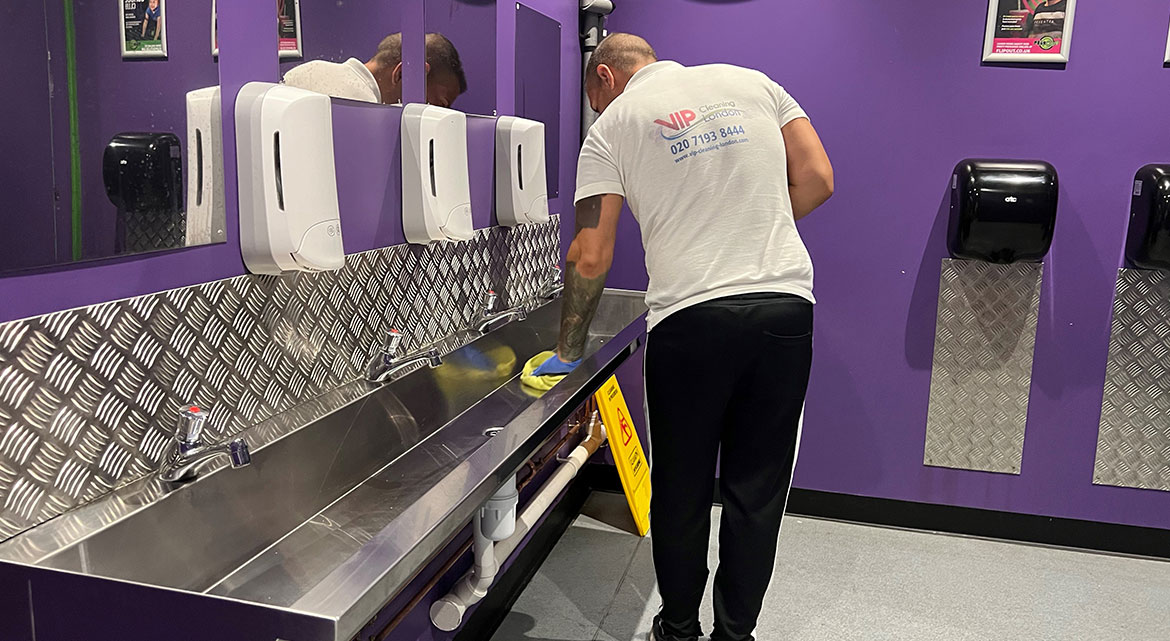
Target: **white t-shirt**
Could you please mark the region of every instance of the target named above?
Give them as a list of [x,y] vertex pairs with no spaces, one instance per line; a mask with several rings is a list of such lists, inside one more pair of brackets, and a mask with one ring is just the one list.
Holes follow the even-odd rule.
[[748,293],[789,293],[812,301],[812,262],[795,226],[788,187],[785,146],[780,128],[794,120],[808,117],[792,97],[762,72],[724,64],[685,67],[673,61],[658,61],[635,73],[623,94],[610,105],[590,129],[579,156],[575,202],[599,194],[623,195],[640,225],[650,280],[647,295],[650,329],[674,312],[706,301]]
[[380,89],[373,75],[363,63],[355,58],[351,58],[342,63],[336,63],[320,60],[310,61],[290,69],[284,76],[284,84],[313,91],[335,97],[377,103],[382,102]]

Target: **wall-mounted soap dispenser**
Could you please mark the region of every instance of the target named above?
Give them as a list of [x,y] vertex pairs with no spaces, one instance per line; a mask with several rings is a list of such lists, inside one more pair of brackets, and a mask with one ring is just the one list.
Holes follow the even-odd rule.
[[180,247],[184,245],[182,155],[179,137],[172,133],[140,132],[127,132],[114,135],[103,152],[103,180],[108,198],[117,209],[118,214],[115,239],[115,250],[118,254]]
[[549,218],[545,149],[545,126],[541,122],[505,115],[497,120],[495,146],[495,200],[497,220],[503,226],[515,226],[530,223],[547,223]]
[[225,241],[225,218],[221,94],[218,85],[190,91],[186,97],[187,135],[187,242],[191,245]]
[[252,273],[277,274],[288,271],[312,271],[335,270],[343,267],[344,257],[335,171],[330,97],[290,86],[251,81],[240,90],[235,109],[240,209],[241,248],[246,265]]
[[1010,263],[1020,261],[1038,261],[1048,253],[1053,236],[1058,196],[1058,179],[1056,169],[1047,162],[967,159],[957,164],[952,179],[952,192],[948,239],[949,252],[956,258],[978,260],[995,263]]
[[403,225],[406,239],[411,243],[424,244],[435,241],[465,241],[473,237],[468,166],[466,116],[461,112],[431,105],[409,104],[404,107],[401,121],[402,159]]
[[1170,271],[1170,164],[1151,164],[1143,167],[1135,175],[1126,247],[1126,257],[1133,266],[1142,269],[1153,269]]

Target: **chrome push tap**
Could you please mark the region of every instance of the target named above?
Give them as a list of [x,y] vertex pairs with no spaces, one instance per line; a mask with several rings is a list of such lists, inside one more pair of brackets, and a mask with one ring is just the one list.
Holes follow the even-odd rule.
[[549,276],[538,295],[538,299],[548,301],[556,298],[563,292],[564,286],[562,275],[562,271],[559,265],[553,265],[549,271]]
[[390,330],[384,350],[373,358],[368,366],[366,379],[370,382],[379,383],[388,381],[391,377],[405,368],[421,363],[426,363],[431,367],[437,367],[442,364],[442,358],[438,349],[433,347],[400,357],[395,356],[404,336],[397,330]]
[[485,298],[484,310],[480,321],[475,325],[475,329],[480,333],[486,333],[491,326],[501,321],[508,320],[517,320],[522,321],[527,319],[527,312],[524,308],[519,306],[498,312],[494,312],[498,297],[494,291],[489,291]]
[[229,457],[232,469],[250,465],[251,460],[249,448],[245,440],[241,437],[217,446],[205,446],[202,433],[206,418],[206,413],[196,406],[190,406],[181,411],[177,420],[173,439],[164,455],[160,475],[162,481],[177,482],[193,480],[197,475],[193,469],[200,463],[216,456],[225,455]]

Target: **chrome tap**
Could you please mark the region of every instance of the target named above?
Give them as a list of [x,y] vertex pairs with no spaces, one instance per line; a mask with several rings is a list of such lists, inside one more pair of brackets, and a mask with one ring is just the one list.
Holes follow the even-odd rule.
[[205,446],[202,435],[206,414],[197,406],[190,406],[180,412],[176,425],[173,439],[164,455],[163,463],[160,469],[160,478],[165,481],[173,482],[193,480],[197,475],[193,469],[202,462],[219,455],[225,455],[229,457],[232,469],[249,465],[251,461],[250,452],[246,441],[240,437],[227,443],[215,446]]
[[564,286],[562,275],[562,271],[559,265],[553,265],[549,272],[549,277],[545,282],[541,290],[537,295],[538,299],[548,301],[556,298],[563,292]]
[[507,320],[526,320],[527,316],[527,311],[522,307],[516,307],[501,311],[497,313],[493,311],[496,305],[498,298],[497,294],[493,291],[489,291],[485,298],[485,305],[481,320],[475,325],[475,329],[481,334],[487,332],[490,327],[500,321]]
[[395,374],[407,367],[424,362],[433,368],[442,364],[442,358],[437,348],[432,347],[401,357],[395,355],[402,340],[403,336],[398,330],[390,330],[384,351],[373,358],[368,366],[366,377],[368,381],[376,383],[386,382]]

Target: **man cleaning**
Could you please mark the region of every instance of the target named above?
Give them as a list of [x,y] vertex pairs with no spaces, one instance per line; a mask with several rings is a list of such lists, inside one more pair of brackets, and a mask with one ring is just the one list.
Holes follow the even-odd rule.
[[813,316],[812,263],[794,223],[831,197],[834,173],[817,133],[797,102],[762,72],[728,65],[685,66],[658,60],[648,42],[631,34],[612,34],[601,43],[588,64],[585,89],[593,109],[601,114],[580,150],[576,195],[576,236],[568,251],[561,330],[557,352],[533,371],[534,376],[562,377],[577,365],[612,262],[619,214],[626,200],[640,224],[650,279],[647,293],[649,334],[644,360],[653,492],[651,511],[655,570],[663,604],[650,633],[651,641],[695,640],[703,634],[698,615],[708,573],[706,562],[717,457],[722,451],[719,565],[714,582],[714,641],[751,641],[770,580],[799,441],[800,421],[811,362]]
[[[375,55],[366,63],[353,57],[341,63],[319,60],[309,61],[290,70],[284,76],[284,84],[337,97],[374,103],[397,104],[401,102],[402,90],[402,38],[400,32],[388,36],[381,42]],[[429,104],[450,107],[458,96],[467,91],[467,82],[458,52],[450,40],[438,33],[430,33],[425,36],[426,57],[425,70],[427,75],[426,98]]]

